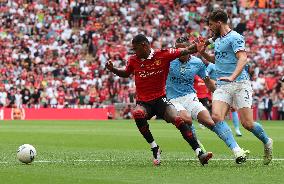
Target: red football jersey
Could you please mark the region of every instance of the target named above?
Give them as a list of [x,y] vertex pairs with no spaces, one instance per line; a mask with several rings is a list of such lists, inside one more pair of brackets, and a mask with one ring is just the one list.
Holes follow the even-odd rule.
[[63,91],[59,91],[58,94],[57,100],[59,105],[64,105],[65,97],[65,92]]
[[134,74],[135,78],[136,90],[136,97],[137,101],[143,101],[145,102],[153,100],[166,95],[165,84],[166,86],[166,81],[169,70],[170,62],[180,56],[180,52],[178,49],[174,49],[170,48],[171,49],[155,50],[155,51],[151,49],[151,52],[147,59],[144,60],[140,59],[135,55],[131,56],[128,61],[126,68],[126,72],[131,73],[129,74]]
[[207,88],[204,82],[199,76],[195,76],[194,81],[194,88],[196,91],[198,99],[199,98],[206,98],[206,97],[210,99],[211,99],[211,93]]

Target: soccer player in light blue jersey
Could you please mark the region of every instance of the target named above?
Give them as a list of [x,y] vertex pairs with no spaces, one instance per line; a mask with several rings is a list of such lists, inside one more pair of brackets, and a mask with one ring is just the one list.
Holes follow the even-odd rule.
[[240,116],[240,120],[244,128],[253,133],[264,145],[264,158],[263,162],[266,166],[271,162],[272,158],[273,141],[266,133],[261,125],[253,120],[252,99],[252,89],[249,75],[245,67],[247,64],[247,57],[245,49],[245,40],[241,35],[231,29],[227,23],[228,19],[228,14],[224,11],[219,9],[212,12],[209,16],[208,20],[210,29],[214,34],[219,36],[214,43],[214,55],[205,52],[206,47],[201,41],[198,47],[198,52],[207,60],[214,63],[215,62],[217,82],[216,81],[217,87],[213,95],[212,112],[212,117],[215,123],[224,122],[225,117],[231,105],[235,104]]
[[[239,119],[238,114],[235,107],[233,105],[230,110],[231,110],[232,115],[232,119],[235,130],[236,135],[238,136],[242,136],[239,126]],[[216,71],[215,64],[211,63],[209,63],[206,70],[207,70],[208,74],[211,79],[215,81],[217,80]]]
[[[202,104],[198,99],[196,93],[195,89],[193,87],[194,80],[194,76],[197,75],[201,77],[204,81],[207,87],[212,91],[216,90],[215,89],[214,81],[209,78],[206,71],[206,67],[202,60],[194,56],[188,55],[181,56],[170,63],[170,67],[166,83],[166,93],[167,97],[170,101],[176,108],[179,112],[180,116],[184,119],[190,119],[187,122],[191,123],[191,117],[197,120],[218,135],[234,153],[236,159],[236,163],[240,164],[246,161],[246,151],[240,148],[234,138],[230,128],[225,122],[220,122],[214,123],[211,117],[209,112]],[[176,48],[186,48],[189,44],[186,37],[179,37],[176,42]]]

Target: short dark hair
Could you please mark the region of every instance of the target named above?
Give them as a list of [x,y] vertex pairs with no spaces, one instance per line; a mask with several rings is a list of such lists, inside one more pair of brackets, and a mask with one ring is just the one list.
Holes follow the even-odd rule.
[[188,37],[184,36],[182,36],[176,39],[176,43],[187,43],[189,41]]
[[135,36],[132,40],[132,44],[139,44],[145,42],[149,44],[150,44],[150,43],[146,36],[142,34],[139,34]]
[[220,21],[224,23],[227,23],[228,19],[228,15],[227,14],[224,10],[220,9],[217,9],[215,10],[211,13],[210,14],[208,18],[208,20],[211,20],[215,22]]

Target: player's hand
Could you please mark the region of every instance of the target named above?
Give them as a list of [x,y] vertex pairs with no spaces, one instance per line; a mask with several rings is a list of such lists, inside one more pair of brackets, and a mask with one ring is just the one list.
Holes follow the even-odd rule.
[[220,77],[219,80],[222,81],[229,82],[233,82],[234,81],[233,77],[229,76],[231,77]]
[[201,54],[205,52],[206,47],[205,43],[204,38],[200,37],[198,39],[197,47],[197,51]]
[[113,66],[113,62],[112,64],[111,60],[108,60],[105,66],[109,71],[112,71],[114,67]]
[[205,43],[197,43],[197,50],[200,54],[204,53],[206,48]]

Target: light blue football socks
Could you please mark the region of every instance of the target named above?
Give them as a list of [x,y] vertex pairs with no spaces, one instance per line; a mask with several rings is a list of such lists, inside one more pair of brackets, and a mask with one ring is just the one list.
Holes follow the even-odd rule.
[[235,130],[237,136],[242,136],[241,132],[240,131],[239,123],[239,119],[237,111],[233,111],[235,112],[232,112],[232,119]]
[[232,116],[233,126],[234,124],[235,129],[239,129],[239,119],[237,111],[233,111],[235,112],[232,112]]
[[267,143],[269,140],[269,138],[260,124],[256,122],[254,122],[254,126],[253,127],[250,131],[260,140],[265,144],[267,144]]
[[230,128],[225,121],[221,121],[221,122],[216,123],[216,125],[212,127],[212,131],[216,133],[226,144],[231,150],[232,150],[237,147],[239,147],[239,146],[235,140],[233,136],[232,132]]

